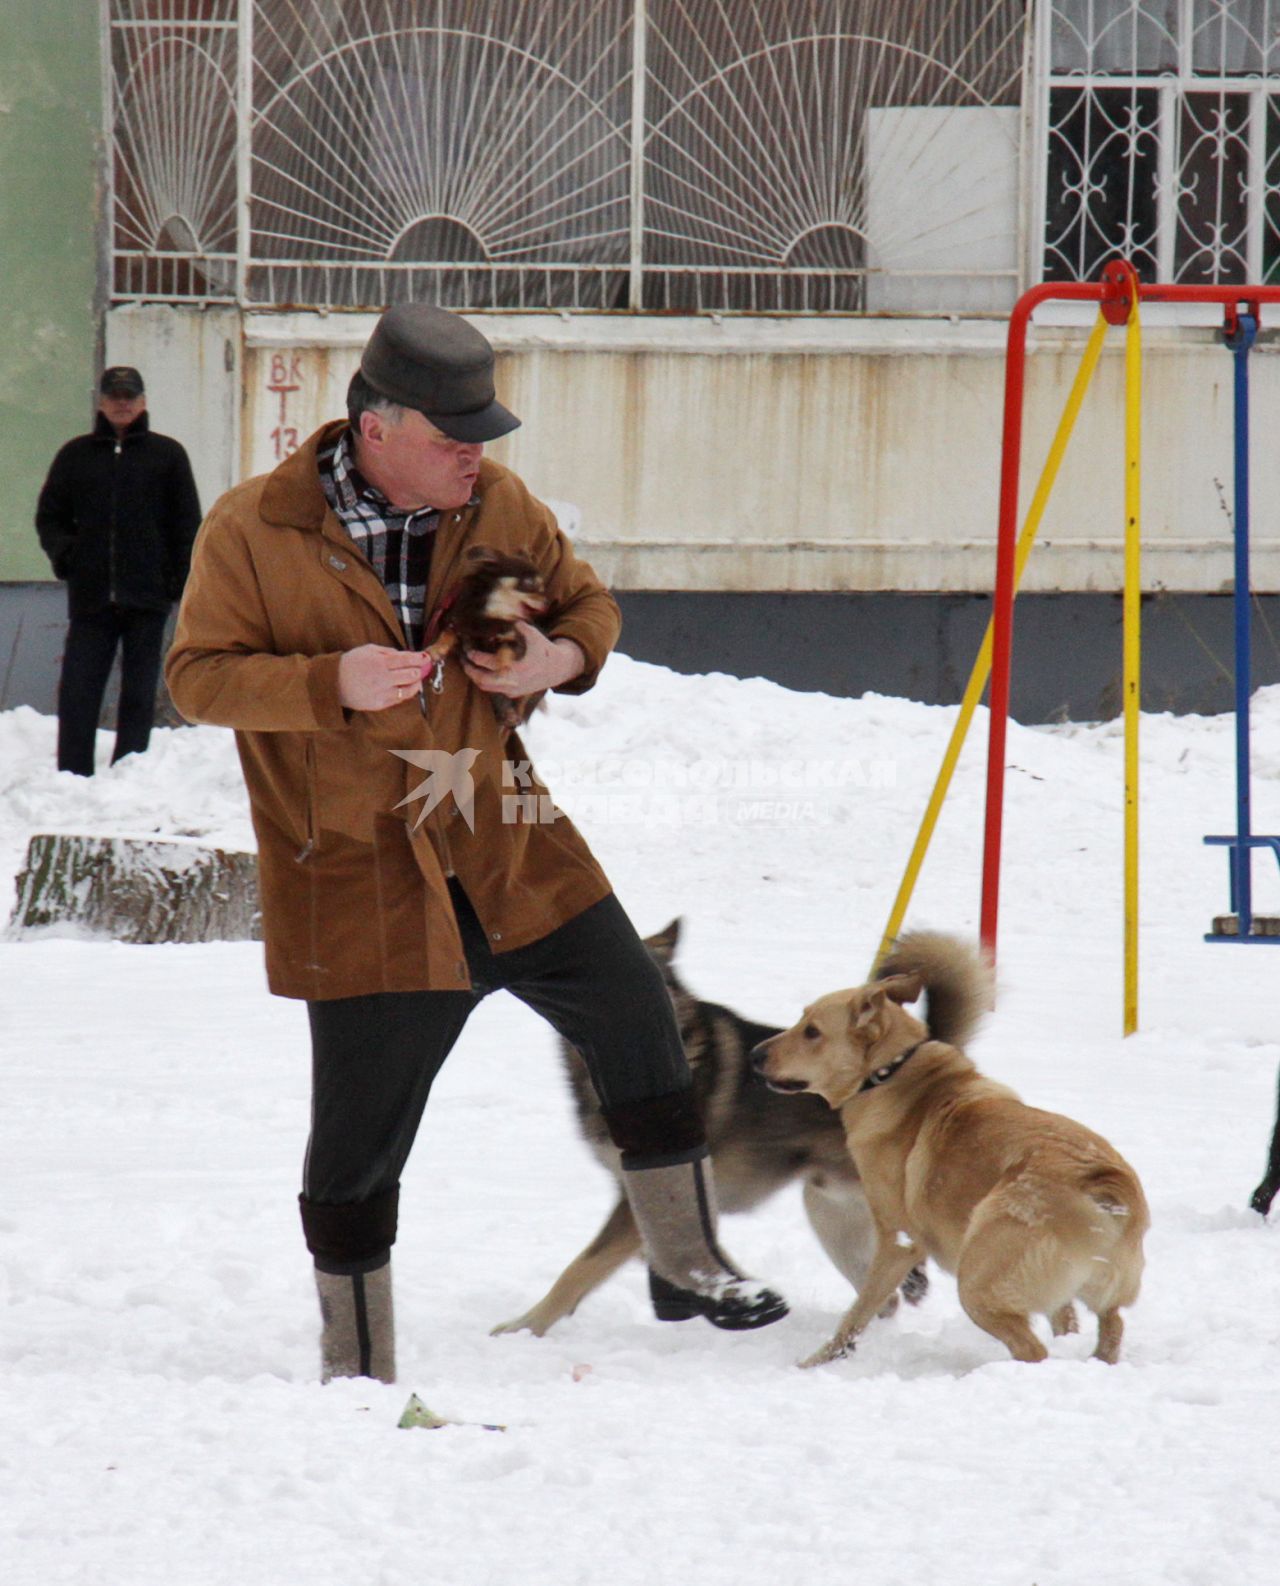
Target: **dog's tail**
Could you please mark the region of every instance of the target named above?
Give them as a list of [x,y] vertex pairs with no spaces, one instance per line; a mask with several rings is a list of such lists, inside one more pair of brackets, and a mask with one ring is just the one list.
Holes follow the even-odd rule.
[[915,975],[921,979],[927,1000],[923,1017],[934,1039],[962,1048],[992,1004],[994,982],[990,967],[977,945],[942,932],[914,931],[899,937],[877,973],[879,980],[894,975]]

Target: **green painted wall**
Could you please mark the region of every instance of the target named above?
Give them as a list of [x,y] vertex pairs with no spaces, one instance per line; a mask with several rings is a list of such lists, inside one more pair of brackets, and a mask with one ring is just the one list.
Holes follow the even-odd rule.
[[99,153],[101,146],[100,12],[97,0],[0,0],[0,435],[0,582],[52,577],[31,525],[37,495],[54,452],[66,439],[91,427],[98,319],[95,307]]

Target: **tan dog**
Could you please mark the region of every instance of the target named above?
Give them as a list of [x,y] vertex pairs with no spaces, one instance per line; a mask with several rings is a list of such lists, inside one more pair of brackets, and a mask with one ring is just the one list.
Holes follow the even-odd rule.
[[[812,1366],[843,1356],[911,1268],[930,1256],[957,1278],[960,1302],[969,1317],[1023,1361],[1042,1361],[1048,1352],[1029,1324],[1033,1312],[1048,1316],[1054,1335],[1077,1331],[1073,1300],[1078,1298],[1098,1316],[1097,1359],[1116,1362],[1124,1329],[1120,1310],[1138,1297],[1149,1212],[1134,1171],[1105,1140],[1067,1117],[1025,1106],[1010,1089],[982,1076],[959,1048],[989,1002],[989,972],[973,947],[943,934],[916,932],[902,938],[876,983],[827,995],[808,1008],[797,1026],[757,1045],[753,1061],[771,1087],[786,1092],[814,1091],[839,1111],[876,1227],[877,1247],[864,1286],[830,1342],[801,1364]],[[929,1026],[904,1010],[927,991]]]

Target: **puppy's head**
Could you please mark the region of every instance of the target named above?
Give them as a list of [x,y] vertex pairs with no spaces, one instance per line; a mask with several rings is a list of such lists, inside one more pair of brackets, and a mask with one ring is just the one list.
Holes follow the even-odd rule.
[[905,1011],[902,1004],[916,1001],[923,989],[918,975],[898,975],[857,988],[829,994],[808,1007],[798,1024],[754,1048],[753,1065],[773,1090],[786,1093],[811,1092],[821,1096],[833,1107],[842,1106],[873,1071],[928,1034],[923,1024]]
[[505,621],[532,620],[545,612],[549,604],[540,572],[530,558],[522,552],[500,552],[485,546],[472,546],[467,554],[468,575],[487,591],[482,613],[487,617]]

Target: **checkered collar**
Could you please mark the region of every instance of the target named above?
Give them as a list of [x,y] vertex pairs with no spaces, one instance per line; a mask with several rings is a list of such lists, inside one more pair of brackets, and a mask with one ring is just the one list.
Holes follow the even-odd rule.
[[[322,486],[331,507],[344,522],[356,516],[367,519],[371,512],[384,521],[400,519],[406,527],[416,528],[420,520],[431,528],[431,519],[438,515],[440,509],[426,506],[410,509],[397,507],[390,503],[384,494],[361,474],[356,463],[350,427],[346,427],[340,433],[334,445],[320,452],[317,459]],[[480,495],[474,491],[466,506],[479,506]]]
[[341,518],[358,512],[362,502],[373,508],[380,518],[396,517],[409,519],[428,509],[407,510],[393,506],[379,489],[364,478],[357,467],[350,429],[341,432],[331,452],[320,454],[319,462],[322,481],[332,487],[331,504]]

